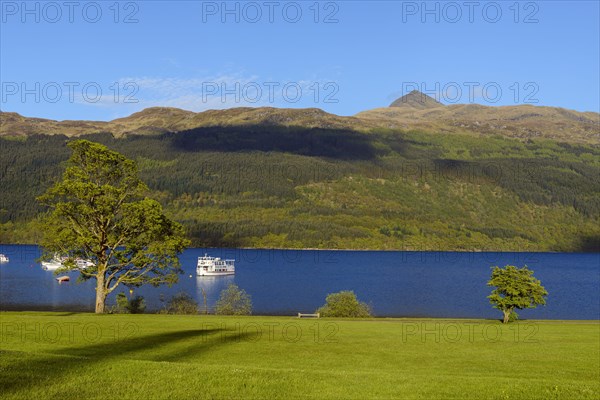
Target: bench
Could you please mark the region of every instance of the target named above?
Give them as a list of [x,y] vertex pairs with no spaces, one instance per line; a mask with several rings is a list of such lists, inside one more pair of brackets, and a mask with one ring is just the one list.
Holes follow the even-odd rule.
[[298,318],[320,318],[320,313],[312,314],[302,313],[298,313]]

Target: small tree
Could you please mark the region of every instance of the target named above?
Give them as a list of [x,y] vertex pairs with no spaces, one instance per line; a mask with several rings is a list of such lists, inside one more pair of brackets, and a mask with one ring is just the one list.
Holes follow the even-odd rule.
[[502,311],[504,315],[503,323],[508,323],[511,319],[512,314],[514,320],[515,309],[535,308],[546,303],[544,297],[549,294],[542,285],[540,281],[533,276],[533,272],[526,267],[518,268],[515,266],[508,265],[503,268],[497,266],[492,268],[492,275],[490,280],[486,285],[496,287],[488,297],[491,304],[496,308]]
[[[147,197],[148,189],[138,176],[136,163],[100,144],[78,139],[67,144],[73,151],[61,181],[53,186],[38,200],[51,209],[44,217],[44,236],[42,242],[45,252],[43,258],[51,258],[56,253],[69,258],[57,272],[75,270],[79,272],[81,280],[96,279],[96,313],[104,313],[107,296],[121,284],[131,287],[136,287],[145,284],[159,285],[164,283],[171,284],[177,281],[180,270],[178,256],[190,242],[185,238],[183,227],[165,216],[160,203]],[[78,258],[92,260],[93,266],[80,266],[74,261]]]
[[341,292],[330,294],[326,297],[326,304],[317,310],[315,311],[324,317],[337,317],[360,318],[370,317],[371,315],[370,307],[365,303],[358,301],[354,292],[352,291],[341,291]]
[[144,313],[146,306],[145,301],[143,296],[138,295],[130,299],[129,300],[125,293],[121,292],[116,295],[117,312],[122,313],[129,313],[133,314]]
[[180,292],[170,298],[164,311],[162,312],[169,314],[198,314],[198,305],[196,301],[188,294],[184,292]]
[[252,306],[251,297],[245,290],[241,289],[235,284],[231,284],[220,293],[220,297],[217,302],[215,310],[216,314],[225,315],[250,315],[252,311]]

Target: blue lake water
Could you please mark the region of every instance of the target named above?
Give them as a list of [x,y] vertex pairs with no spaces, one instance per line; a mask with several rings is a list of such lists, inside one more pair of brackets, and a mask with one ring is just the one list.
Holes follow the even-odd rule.
[[[184,272],[175,286],[147,287],[138,288],[133,292],[145,297],[149,312],[163,308],[164,300],[179,292],[188,292],[202,305],[202,288],[206,291],[209,307],[213,307],[221,291],[230,283],[234,283],[251,294],[255,314],[292,315],[298,312],[311,312],[323,304],[326,294],[343,290],[353,290],[360,300],[370,303],[376,316],[417,317],[498,318],[500,313],[492,308],[486,298],[491,289],[485,285],[489,279],[491,266],[508,264],[520,266],[527,265],[541,281],[549,293],[546,306],[520,312],[521,318],[550,319],[600,319],[600,253],[518,253],[496,252],[404,252],[358,251],[268,250],[245,249],[187,249],[181,257]],[[36,260],[41,252],[36,246],[0,245],[0,252],[10,257],[10,262],[0,264],[0,310],[15,310],[93,311],[95,281],[76,284],[77,273],[69,273],[72,282],[59,284],[52,272],[42,270]],[[236,275],[223,277],[197,277],[195,273],[197,258],[205,253],[219,257],[236,259]],[[115,290],[107,302],[114,305],[114,295],[121,291],[129,293],[127,287]]]

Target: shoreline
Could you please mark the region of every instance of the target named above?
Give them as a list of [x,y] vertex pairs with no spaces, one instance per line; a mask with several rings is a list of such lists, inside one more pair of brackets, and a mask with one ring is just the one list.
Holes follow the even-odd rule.
[[[187,247],[186,250],[204,249],[205,250],[223,249],[232,250],[249,250],[272,251],[324,251],[347,252],[393,252],[416,253],[537,253],[560,254],[600,254],[600,251],[560,251],[538,250],[493,250],[471,249],[437,250],[418,249],[420,250],[410,249],[349,249],[327,248],[316,248],[306,247],[308,248],[268,247]],[[41,247],[39,244],[31,243],[0,243],[0,248],[3,246],[34,246]]]
[[[129,314],[124,313],[104,314],[97,314],[92,311],[66,311],[6,310],[0,310],[0,314],[10,314],[15,315],[20,314],[25,316],[29,315],[33,316],[38,315],[58,316],[71,315],[94,316],[102,317],[108,315],[112,316],[137,317],[145,318],[150,316],[165,317],[191,317],[214,318],[239,318],[243,319],[264,318],[287,318],[300,321],[315,322],[322,320],[330,322],[332,321],[391,322],[432,321],[440,322],[444,321],[457,322],[469,322],[473,321],[478,322],[492,323],[496,322],[501,324],[501,318],[449,317],[413,317],[415,316],[399,317],[374,316],[367,318],[325,318],[327,317],[305,319],[299,318],[295,315],[283,314],[272,314],[232,315],[198,314],[167,314],[151,313]],[[516,323],[555,323],[560,322],[576,324],[581,323],[593,323],[600,324],[600,319],[520,319],[505,325],[509,326]]]

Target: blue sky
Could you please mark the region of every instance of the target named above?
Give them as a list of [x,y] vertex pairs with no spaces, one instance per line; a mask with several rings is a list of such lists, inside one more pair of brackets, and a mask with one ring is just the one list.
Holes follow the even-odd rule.
[[1,1],[1,109],[42,118],[111,120],[151,106],[173,106],[195,111],[243,106],[316,107],[341,115],[351,115],[366,109],[386,106],[405,92],[418,88],[446,103],[478,103],[488,105],[510,105],[528,103],[599,112],[600,105],[600,10],[598,1],[481,2],[456,2],[298,1],[217,2],[169,1],[79,2],[39,2]]

